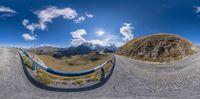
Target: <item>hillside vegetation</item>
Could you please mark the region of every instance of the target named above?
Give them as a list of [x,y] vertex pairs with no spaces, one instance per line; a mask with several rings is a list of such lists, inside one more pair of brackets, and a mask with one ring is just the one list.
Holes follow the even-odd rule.
[[49,67],[53,68],[57,70],[64,71],[72,72],[73,71],[82,71],[94,68],[99,65],[105,62],[110,59],[111,59],[111,54],[102,54],[88,53],[90,54],[79,55],[75,55],[70,57],[54,58],[53,56],[47,55],[37,55],[37,57],[41,59],[45,64],[46,65]]
[[[82,71],[94,68],[99,65],[111,59],[111,54],[103,54],[89,53],[91,54],[77,55],[69,57],[55,58],[53,56],[47,55],[36,55],[36,57],[42,60],[47,66],[57,70],[69,72]],[[81,86],[87,83],[88,82],[96,81],[100,80],[101,74],[101,73],[100,69],[95,72],[94,73],[83,76],[73,77],[67,77],[59,76],[48,73],[44,71],[39,67],[36,74],[34,76],[35,79],[40,82],[47,85],[51,85],[53,86],[58,85],[62,85],[77,86],[75,85]],[[22,56],[23,62],[28,68],[33,70],[34,67],[32,66],[34,65],[27,57],[23,56],[23,58]],[[112,65],[110,62],[109,64],[107,64],[103,67],[105,71],[106,74],[109,73],[110,69],[111,69]],[[32,53],[29,54],[32,55]]]
[[[104,46],[89,44],[90,43],[85,43],[78,46],[72,46],[68,48],[61,48],[50,46],[41,46],[41,47],[25,49],[29,54],[30,55],[34,56],[34,58],[47,66],[56,70],[62,71],[65,72],[74,72],[83,71],[87,70],[92,69],[109,60],[112,58],[112,54],[115,50],[116,52],[117,47],[112,45],[108,46]],[[44,71],[40,68],[38,68],[37,74],[35,74],[34,78],[39,81],[45,84],[50,85],[48,84],[53,84],[58,85],[56,84],[67,85],[83,85],[88,82],[92,81],[96,81],[100,79],[101,75],[100,69],[95,72],[94,73],[83,76],[75,77],[64,77],[58,76],[48,73]],[[30,69],[34,69],[33,65],[34,65],[27,57],[23,57],[24,62]],[[106,74],[108,74],[113,64],[109,63],[103,67]]]
[[191,55],[195,53],[197,49],[196,48],[192,43],[192,42],[185,39],[176,35],[170,34],[153,34],[155,35],[146,36],[137,38],[132,40],[128,42],[123,46],[117,50],[116,54],[117,54],[129,57],[137,60],[155,62],[168,62],[181,59],[187,56]]

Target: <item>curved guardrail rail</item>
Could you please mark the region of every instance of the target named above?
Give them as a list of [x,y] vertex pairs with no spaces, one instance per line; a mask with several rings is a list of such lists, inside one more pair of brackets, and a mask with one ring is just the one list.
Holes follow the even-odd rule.
[[[92,69],[87,70],[79,72],[69,72],[59,71],[52,68],[48,67],[44,64],[42,64],[40,63],[31,56],[25,51],[20,49],[18,49],[18,53],[19,52],[21,56],[25,56],[29,58],[33,63],[34,67],[34,71],[37,71],[37,68],[40,67],[45,71],[49,73],[54,74],[60,76],[81,76],[93,73],[94,72],[99,69],[104,68],[102,67],[111,62],[112,64],[113,65],[114,65],[115,59],[116,59],[114,55],[113,55],[111,59],[102,64],[101,64],[98,66]],[[113,59],[114,61],[114,62],[112,61]]]

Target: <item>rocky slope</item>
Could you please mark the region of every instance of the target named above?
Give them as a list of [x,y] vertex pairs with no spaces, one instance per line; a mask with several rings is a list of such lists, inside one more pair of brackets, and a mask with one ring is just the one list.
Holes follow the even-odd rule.
[[119,49],[116,53],[117,54],[125,56],[136,59],[137,60],[147,61],[154,62],[168,62],[181,59],[185,57],[193,54],[196,52],[196,48],[192,43],[192,42],[185,39],[176,35],[170,34],[155,34],[153,35],[142,37],[137,38],[130,41]]

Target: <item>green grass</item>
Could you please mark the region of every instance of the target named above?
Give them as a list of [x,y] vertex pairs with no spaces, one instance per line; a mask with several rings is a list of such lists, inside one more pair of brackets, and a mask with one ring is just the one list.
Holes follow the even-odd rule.
[[93,53],[91,54],[81,55],[77,55],[69,57],[63,57],[60,59],[55,58],[49,55],[37,55],[37,57],[41,59],[47,66],[53,68],[57,70],[64,71],[71,71],[69,72],[76,71],[81,71],[90,69],[95,67],[105,62],[112,57],[111,56],[110,54],[97,55]]
[[28,57],[24,56],[22,56],[23,62],[24,64],[28,66],[28,68],[32,69],[33,70],[34,69],[34,65],[32,61],[31,60],[30,61]]
[[38,81],[39,81],[44,84],[48,85],[53,83],[53,80],[52,80],[50,75],[49,74],[45,72],[39,67],[37,71],[37,73],[34,78]]
[[74,84],[77,85],[83,85],[87,82],[83,79],[79,79],[75,81]]

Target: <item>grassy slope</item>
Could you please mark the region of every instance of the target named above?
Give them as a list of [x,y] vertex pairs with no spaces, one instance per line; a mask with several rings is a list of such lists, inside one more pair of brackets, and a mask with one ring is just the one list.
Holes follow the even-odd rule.
[[37,55],[37,57],[38,57],[49,67],[53,68],[57,70],[66,71],[81,71],[90,69],[95,67],[105,62],[112,57],[108,54],[98,55],[92,54],[88,54],[86,55],[78,55],[70,57],[64,57],[60,59],[58,59],[48,55]]
[[[195,53],[195,49],[194,51],[193,48],[192,42],[186,40],[176,35],[162,34],[156,34],[156,35],[140,37],[132,40],[127,43],[119,49],[116,53],[117,54],[125,56],[136,59],[137,60],[147,61],[154,62],[167,62],[180,59],[184,57]],[[158,46],[160,42],[164,44],[159,47]],[[164,50],[159,50],[161,49],[166,49]],[[155,49],[156,48],[158,49]]]
[[[66,71],[81,71],[93,68],[100,64],[105,62],[106,61],[111,58],[111,55],[109,54],[99,55],[89,54],[91,55],[75,56],[74,56],[70,58],[65,57],[61,59],[57,59],[47,55],[37,55],[46,65],[57,70]],[[50,74],[44,71],[40,68],[39,67],[37,72],[39,72],[35,75],[35,79],[47,85],[55,83],[69,84],[68,83],[75,85],[83,85],[87,82],[94,81],[96,81],[100,79],[100,75],[101,73],[99,69],[97,72],[88,75],[77,77],[63,77]],[[33,69],[33,65],[31,61],[26,57],[23,57],[24,63],[31,69]],[[106,64],[108,65],[104,66],[105,72],[108,73],[112,65],[113,64]]]

